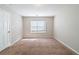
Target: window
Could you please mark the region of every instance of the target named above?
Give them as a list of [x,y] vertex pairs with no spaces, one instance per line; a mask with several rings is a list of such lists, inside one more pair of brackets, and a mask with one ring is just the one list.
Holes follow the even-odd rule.
[[46,32],[46,21],[31,21],[31,32],[41,33],[39,32],[43,33],[41,32]]

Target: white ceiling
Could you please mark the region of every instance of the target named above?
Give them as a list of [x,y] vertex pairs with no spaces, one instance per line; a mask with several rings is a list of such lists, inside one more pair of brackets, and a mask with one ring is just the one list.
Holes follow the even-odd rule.
[[66,6],[70,6],[68,5],[64,5],[60,4],[62,5],[54,4],[7,4],[3,5],[0,5],[0,6],[4,6],[17,13],[21,15],[22,16],[54,16],[56,12],[56,11],[60,10],[60,9],[65,7]]

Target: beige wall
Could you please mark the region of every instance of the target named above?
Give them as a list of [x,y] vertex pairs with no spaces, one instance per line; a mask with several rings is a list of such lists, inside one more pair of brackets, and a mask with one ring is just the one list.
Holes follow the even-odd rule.
[[[53,28],[54,24],[54,17],[23,17],[23,37],[53,37],[53,30],[54,26]],[[43,20],[47,21],[47,32],[45,33],[31,33],[30,26],[30,21],[32,20]]]

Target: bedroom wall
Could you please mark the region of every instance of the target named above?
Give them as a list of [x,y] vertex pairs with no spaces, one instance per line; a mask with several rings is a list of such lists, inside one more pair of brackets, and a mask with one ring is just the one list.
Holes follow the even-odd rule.
[[79,45],[78,47],[79,43],[79,6],[77,5],[73,5],[67,6],[67,5],[63,7],[62,8],[62,9],[56,12],[54,24],[54,34],[56,35],[54,35],[57,40],[61,41],[68,46],[78,53],[79,53]]
[[11,28],[11,43],[13,43],[18,40],[22,39],[22,19],[20,15],[13,13],[11,13],[11,26],[10,24]]
[[[53,37],[53,32],[54,26],[53,28],[54,24],[53,21],[54,23],[54,17],[23,17],[23,36],[24,38],[29,37],[45,37],[50,38],[48,37]],[[47,22],[47,31],[44,33],[32,33],[31,30],[30,21],[32,20],[43,20]]]

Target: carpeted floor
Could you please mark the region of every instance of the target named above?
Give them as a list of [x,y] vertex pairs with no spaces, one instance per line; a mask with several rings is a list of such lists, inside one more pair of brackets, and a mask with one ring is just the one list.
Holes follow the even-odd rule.
[[62,44],[57,41],[58,40],[52,39],[43,39],[39,38],[41,39],[23,39],[19,41],[13,45],[7,48],[1,52],[0,51],[0,55],[74,55],[77,54],[66,47]]

